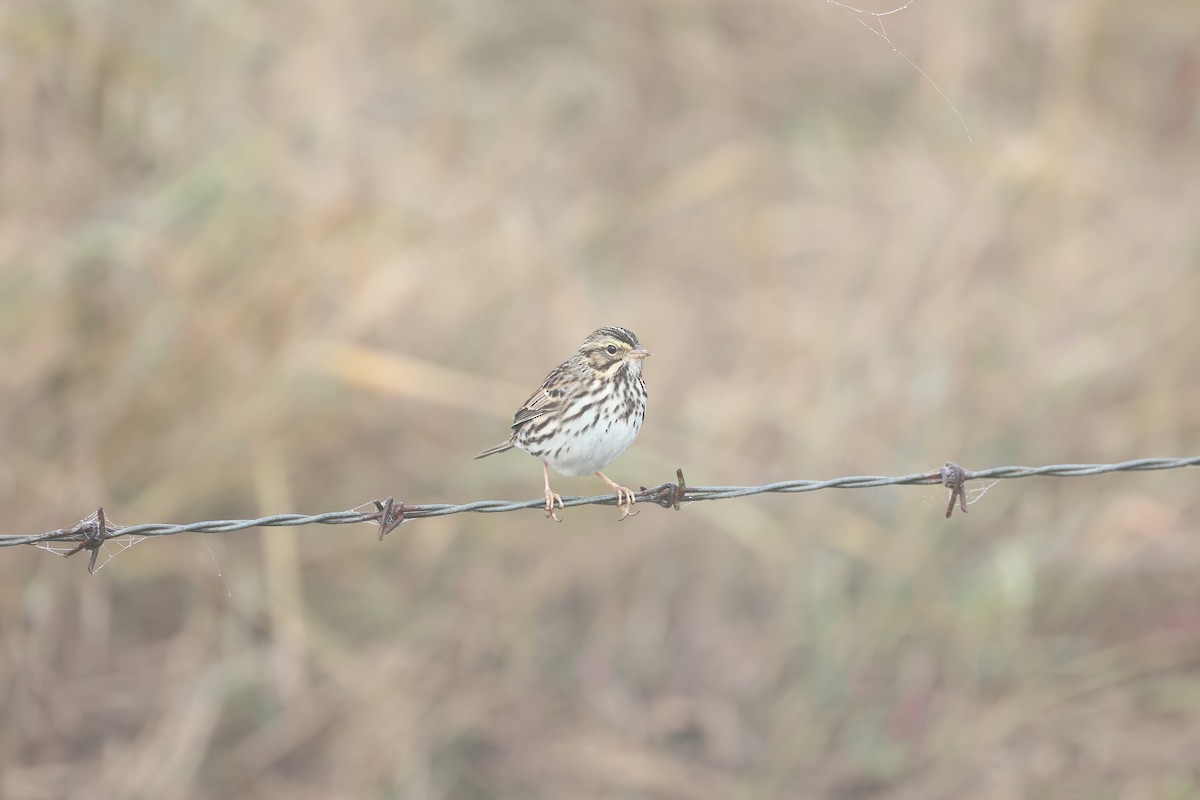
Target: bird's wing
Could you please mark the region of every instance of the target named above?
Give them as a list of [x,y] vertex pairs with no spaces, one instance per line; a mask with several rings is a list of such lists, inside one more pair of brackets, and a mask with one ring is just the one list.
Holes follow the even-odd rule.
[[512,429],[517,429],[531,420],[544,415],[553,413],[562,408],[568,398],[568,389],[572,378],[565,363],[552,371],[538,390],[534,392],[515,414]]

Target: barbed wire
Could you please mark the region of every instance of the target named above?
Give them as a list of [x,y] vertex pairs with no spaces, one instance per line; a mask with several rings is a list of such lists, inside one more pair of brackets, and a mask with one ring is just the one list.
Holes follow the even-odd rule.
[[[405,521],[462,513],[501,513],[529,509],[545,509],[545,498],[523,501],[482,500],[460,504],[408,504],[389,498],[369,502],[353,509],[312,515],[278,514],[253,519],[204,521],[185,524],[148,524],[122,526],[111,523],[102,508],[69,527],[28,535],[0,534],[0,547],[57,543],[76,543],[70,550],[55,551],[66,557],[86,549],[91,552],[88,569],[93,572],[100,546],[113,539],[167,536],[191,532],[226,533],[253,528],[370,523],[378,525],[380,539]],[[949,519],[957,502],[965,514],[968,504],[966,482],[981,480],[1003,480],[1042,476],[1083,477],[1109,473],[1165,470],[1200,466],[1200,456],[1177,458],[1145,458],[1109,464],[1060,464],[1037,467],[1009,466],[972,471],[949,461],[937,470],[900,476],[850,476],[825,480],[790,480],[755,486],[687,486],[681,468],[676,471],[677,481],[650,488],[641,486],[635,500],[677,510],[685,503],[736,498],[767,493],[799,493],[830,489],[861,489],[901,485],[944,485],[950,490],[946,515]],[[562,498],[564,508],[592,505],[617,505],[615,494],[596,496]]]

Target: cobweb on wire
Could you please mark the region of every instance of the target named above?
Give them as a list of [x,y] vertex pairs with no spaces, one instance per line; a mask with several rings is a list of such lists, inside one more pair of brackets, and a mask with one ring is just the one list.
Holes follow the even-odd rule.
[[[101,571],[111,560],[150,537],[131,535],[106,540],[100,545],[93,573]],[[78,545],[73,542],[56,542],[50,541],[33,544],[39,549],[65,557],[72,555],[78,551]],[[94,512],[79,522],[83,523],[99,524],[98,513]],[[106,521],[111,524],[111,520]]]
[[885,42],[893,52],[909,64],[941,97],[959,121],[969,142],[974,143],[968,124],[954,103],[935,81],[914,61],[895,45],[889,34],[885,22],[885,18],[903,12],[915,4],[918,0],[910,0],[889,10],[874,12],[859,8],[837,0],[825,0],[825,2],[838,8],[851,15],[858,23]]
[[[980,487],[965,488],[966,502],[968,506],[972,505],[981,500],[986,493],[1001,481],[997,480]],[[948,496],[951,490],[947,490]]]
[[[945,489],[938,486],[936,490],[926,493],[921,504],[933,507],[943,507],[952,501],[955,508],[959,508],[959,502],[953,489]],[[1002,481],[995,480],[985,485],[974,487],[964,486],[963,491],[965,498],[965,505],[970,506],[980,501],[987,492]]]

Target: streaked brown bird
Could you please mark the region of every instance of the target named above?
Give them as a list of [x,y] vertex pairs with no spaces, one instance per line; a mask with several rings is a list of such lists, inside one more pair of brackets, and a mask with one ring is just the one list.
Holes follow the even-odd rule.
[[636,498],[631,490],[611,480],[601,471],[626,451],[638,435],[644,420],[648,392],[641,377],[644,358],[650,355],[630,330],[616,326],[600,328],[587,337],[572,357],[553,370],[515,414],[510,439],[477,455],[477,459],[518,447],[539,459],[543,465],[547,516],[559,520],[554,505],[564,508],[562,498],[550,488],[549,468],[563,475],[576,476],[595,473],[615,492],[622,519],[629,515]]

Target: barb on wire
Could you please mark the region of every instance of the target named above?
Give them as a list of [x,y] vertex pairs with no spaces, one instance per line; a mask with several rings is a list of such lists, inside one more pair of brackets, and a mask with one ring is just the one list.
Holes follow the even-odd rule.
[[967,514],[967,491],[964,484],[970,477],[970,473],[958,464],[947,461],[941,469],[942,484],[950,490],[948,503],[945,515],[947,519],[951,517],[956,501],[960,503],[962,512]]
[[85,518],[68,530],[78,541],[77,545],[62,554],[68,557],[85,549],[90,551],[87,569],[90,574],[94,574],[101,545],[121,528],[107,521],[103,507],[99,507],[95,513]]
[[[545,498],[523,501],[482,500],[461,504],[431,504],[409,505],[390,497],[365,504],[374,511],[355,509],[313,515],[281,514],[246,520],[214,520],[177,525],[155,523],[120,527],[107,519],[103,507],[71,526],[37,534],[19,535],[0,534],[0,547],[70,542],[77,546],[60,554],[68,556],[86,549],[90,551],[89,572],[94,570],[98,550],[107,541],[115,538],[165,536],[189,532],[224,533],[259,527],[280,527],[324,524],[376,523],[380,539],[406,521],[468,512],[499,513],[528,509],[545,510]],[[965,514],[968,505],[966,483],[977,480],[1004,480],[1039,476],[1082,477],[1106,473],[1163,470],[1200,466],[1200,456],[1180,458],[1147,458],[1109,464],[1063,464],[1034,467],[1011,466],[972,471],[948,461],[940,469],[900,476],[851,476],[825,480],[791,480],[756,486],[688,486],[680,469],[676,471],[677,482],[642,488],[635,494],[636,500],[679,510],[684,503],[735,498],[766,493],[800,493],[832,488],[859,489],[898,485],[944,485],[951,491],[945,517],[950,518],[956,501]],[[617,505],[615,495],[563,498],[564,508],[588,505]]]

